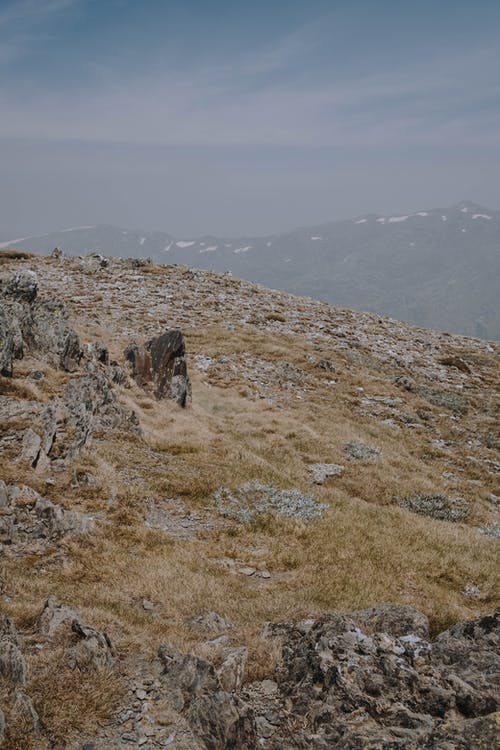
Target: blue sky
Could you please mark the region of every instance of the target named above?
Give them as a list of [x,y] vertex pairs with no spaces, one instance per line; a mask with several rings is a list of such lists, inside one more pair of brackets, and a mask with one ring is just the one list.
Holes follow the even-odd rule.
[[0,0],[0,207],[0,231],[30,232],[101,222],[164,230],[179,234],[257,234],[374,211],[383,213],[443,205],[469,199],[495,207],[500,207],[500,2],[375,0],[368,1],[274,0],[249,2],[220,0]]

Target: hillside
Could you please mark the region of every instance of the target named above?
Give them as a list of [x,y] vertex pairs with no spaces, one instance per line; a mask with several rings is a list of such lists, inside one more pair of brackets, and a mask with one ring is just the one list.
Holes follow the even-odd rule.
[[500,211],[491,211],[468,201],[449,208],[422,211],[396,216],[368,216],[298,229],[288,233],[264,237],[222,238],[175,238],[166,233],[128,230],[109,226],[81,227],[2,244],[48,254],[58,245],[69,255],[86,254],[91,251],[122,257],[150,257],[157,262],[179,263],[220,272],[230,271],[236,276],[296,294],[309,296],[339,306],[372,311],[426,327],[491,339],[500,339],[500,309],[498,303],[498,291],[500,287]]
[[[411,326],[373,313],[355,312],[206,270],[123,259],[22,256],[12,252],[0,256],[0,736],[8,750],[155,748],[182,750],[388,749],[497,747],[500,623],[492,614],[499,601],[499,344]],[[472,233],[480,221],[467,217]]]

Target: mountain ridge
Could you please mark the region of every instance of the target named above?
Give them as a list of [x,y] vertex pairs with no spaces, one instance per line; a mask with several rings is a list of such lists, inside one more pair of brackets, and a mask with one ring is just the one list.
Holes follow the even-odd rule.
[[178,238],[166,232],[125,229],[106,224],[70,228],[51,233],[0,243],[0,247],[19,247],[47,254],[58,245],[70,256],[93,252],[120,257],[150,257],[156,262],[177,263],[219,272],[230,271],[233,275],[296,294],[323,300],[336,305],[375,312],[422,326],[484,338],[500,339],[500,312],[496,303],[500,278],[500,211],[489,209],[469,201],[463,201],[451,207],[424,210],[394,215],[365,214],[354,218],[301,227],[282,233],[252,237],[218,237],[211,235]]

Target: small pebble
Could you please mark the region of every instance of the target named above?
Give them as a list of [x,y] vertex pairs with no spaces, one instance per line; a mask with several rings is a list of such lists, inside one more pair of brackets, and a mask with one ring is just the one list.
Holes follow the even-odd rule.
[[255,568],[247,567],[243,567],[238,570],[239,573],[246,576],[252,576],[256,573],[256,569]]

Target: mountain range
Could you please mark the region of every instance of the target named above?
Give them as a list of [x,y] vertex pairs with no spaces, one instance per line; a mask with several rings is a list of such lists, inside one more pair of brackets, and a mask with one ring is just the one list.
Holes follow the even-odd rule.
[[186,265],[220,272],[229,271],[235,276],[300,295],[313,297],[341,307],[366,310],[426,327],[484,338],[500,339],[500,309],[498,302],[500,283],[500,211],[487,209],[471,202],[463,202],[454,206],[391,216],[369,215],[307,227],[269,236],[220,238],[212,236],[178,238],[164,232],[125,229],[107,225],[75,227],[37,236],[25,237],[1,243],[1,247],[21,248],[45,254],[60,246],[68,256],[97,252],[108,256],[131,257],[151,257],[155,262]]

